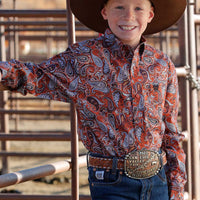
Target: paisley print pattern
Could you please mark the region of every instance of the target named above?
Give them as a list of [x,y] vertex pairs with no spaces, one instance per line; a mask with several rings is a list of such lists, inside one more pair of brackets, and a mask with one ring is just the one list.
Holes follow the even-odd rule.
[[130,46],[125,45],[116,39],[108,28],[103,36],[98,38],[74,44],[65,51],[40,64],[24,63],[14,60],[0,64],[3,75],[3,84],[7,86],[12,90],[19,92],[23,94],[29,93],[42,98],[51,99],[65,102],[71,100],[76,104],[78,119],[78,131],[80,138],[87,149],[92,152],[104,155],[111,156],[123,157],[131,151],[138,149],[149,149],[158,151],[161,148],[165,150],[167,154],[167,175],[171,194],[177,199],[181,199],[178,195],[182,194],[185,182],[185,155],[180,145],[180,141],[184,138],[177,128],[178,100],[178,84],[174,65],[166,55],[146,44],[144,38],[138,47],[133,51]]

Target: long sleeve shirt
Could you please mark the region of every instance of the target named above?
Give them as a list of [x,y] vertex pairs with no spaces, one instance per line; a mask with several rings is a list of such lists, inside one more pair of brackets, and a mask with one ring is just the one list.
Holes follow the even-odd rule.
[[171,198],[178,200],[183,199],[184,185],[186,181],[185,162],[185,155],[180,145],[183,135],[179,132],[177,124],[178,106],[178,85],[175,67],[167,55],[147,44],[144,38],[135,50],[119,41],[108,28],[103,36],[94,39],[81,42],[69,46],[67,50],[59,54],[40,64],[29,63],[25,63],[15,60],[8,62],[1,62],[0,66],[3,77],[2,84],[11,90],[19,92],[23,94],[30,93],[41,98],[56,100],[65,102],[70,100],[75,103],[77,111],[79,137],[85,146],[89,151],[103,155],[121,157],[134,150],[148,149],[157,151],[161,148],[166,151],[167,157],[167,164],[166,171]]

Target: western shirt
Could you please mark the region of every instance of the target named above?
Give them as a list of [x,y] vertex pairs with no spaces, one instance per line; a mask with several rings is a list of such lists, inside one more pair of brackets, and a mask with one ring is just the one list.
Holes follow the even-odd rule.
[[2,84],[11,90],[25,94],[30,93],[41,98],[61,101],[66,102],[70,100],[74,102],[77,110],[78,128],[78,133],[81,140],[87,149],[91,152],[107,156],[123,157],[131,151],[145,149],[157,151],[162,148],[167,153],[167,162],[166,171],[171,198],[179,200],[183,198],[183,190],[186,179],[185,164],[185,155],[181,147],[183,136],[178,129],[177,122],[179,96],[178,95],[178,85],[175,67],[169,57],[162,52],[148,45],[143,37],[137,48],[133,49],[119,41],[111,31],[107,29],[104,35],[97,38],[76,43],[68,47],[67,50],[55,56],[40,64],[29,63],[25,63],[15,60],[0,63],[3,76]]

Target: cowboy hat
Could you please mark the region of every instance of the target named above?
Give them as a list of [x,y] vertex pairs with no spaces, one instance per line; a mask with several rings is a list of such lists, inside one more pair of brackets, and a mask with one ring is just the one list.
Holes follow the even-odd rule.
[[[186,7],[186,0],[151,0],[151,1],[154,6],[154,11],[155,15],[152,21],[148,25],[146,31],[145,29],[144,35],[146,35],[156,33],[168,28],[169,27],[177,22],[178,20],[182,15],[183,14]],[[103,18],[101,14],[101,10],[103,7],[105,0],[70,0],[70,6],[73,13],[78,20],[86,26],[97,32],[102,33],[104,33],[105,30],[108,26],[107,21],[103,19]]]

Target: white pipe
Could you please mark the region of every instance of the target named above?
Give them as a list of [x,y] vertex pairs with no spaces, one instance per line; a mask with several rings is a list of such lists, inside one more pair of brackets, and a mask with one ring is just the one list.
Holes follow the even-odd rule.
[[[0,176],[0,188],[6,187],[8,186],[17,184],[22,183],[27,181],[36,179],[47,176],[60,173],[62,172],[69,171],[71,168],[71,162],[67,160],[63,161],[61,161],[45,165],[33,168],[23,170],[16,172],[5,174]],[[86,156],[82,156],[78,158],[79,167],[87,166],[86,165]]]

